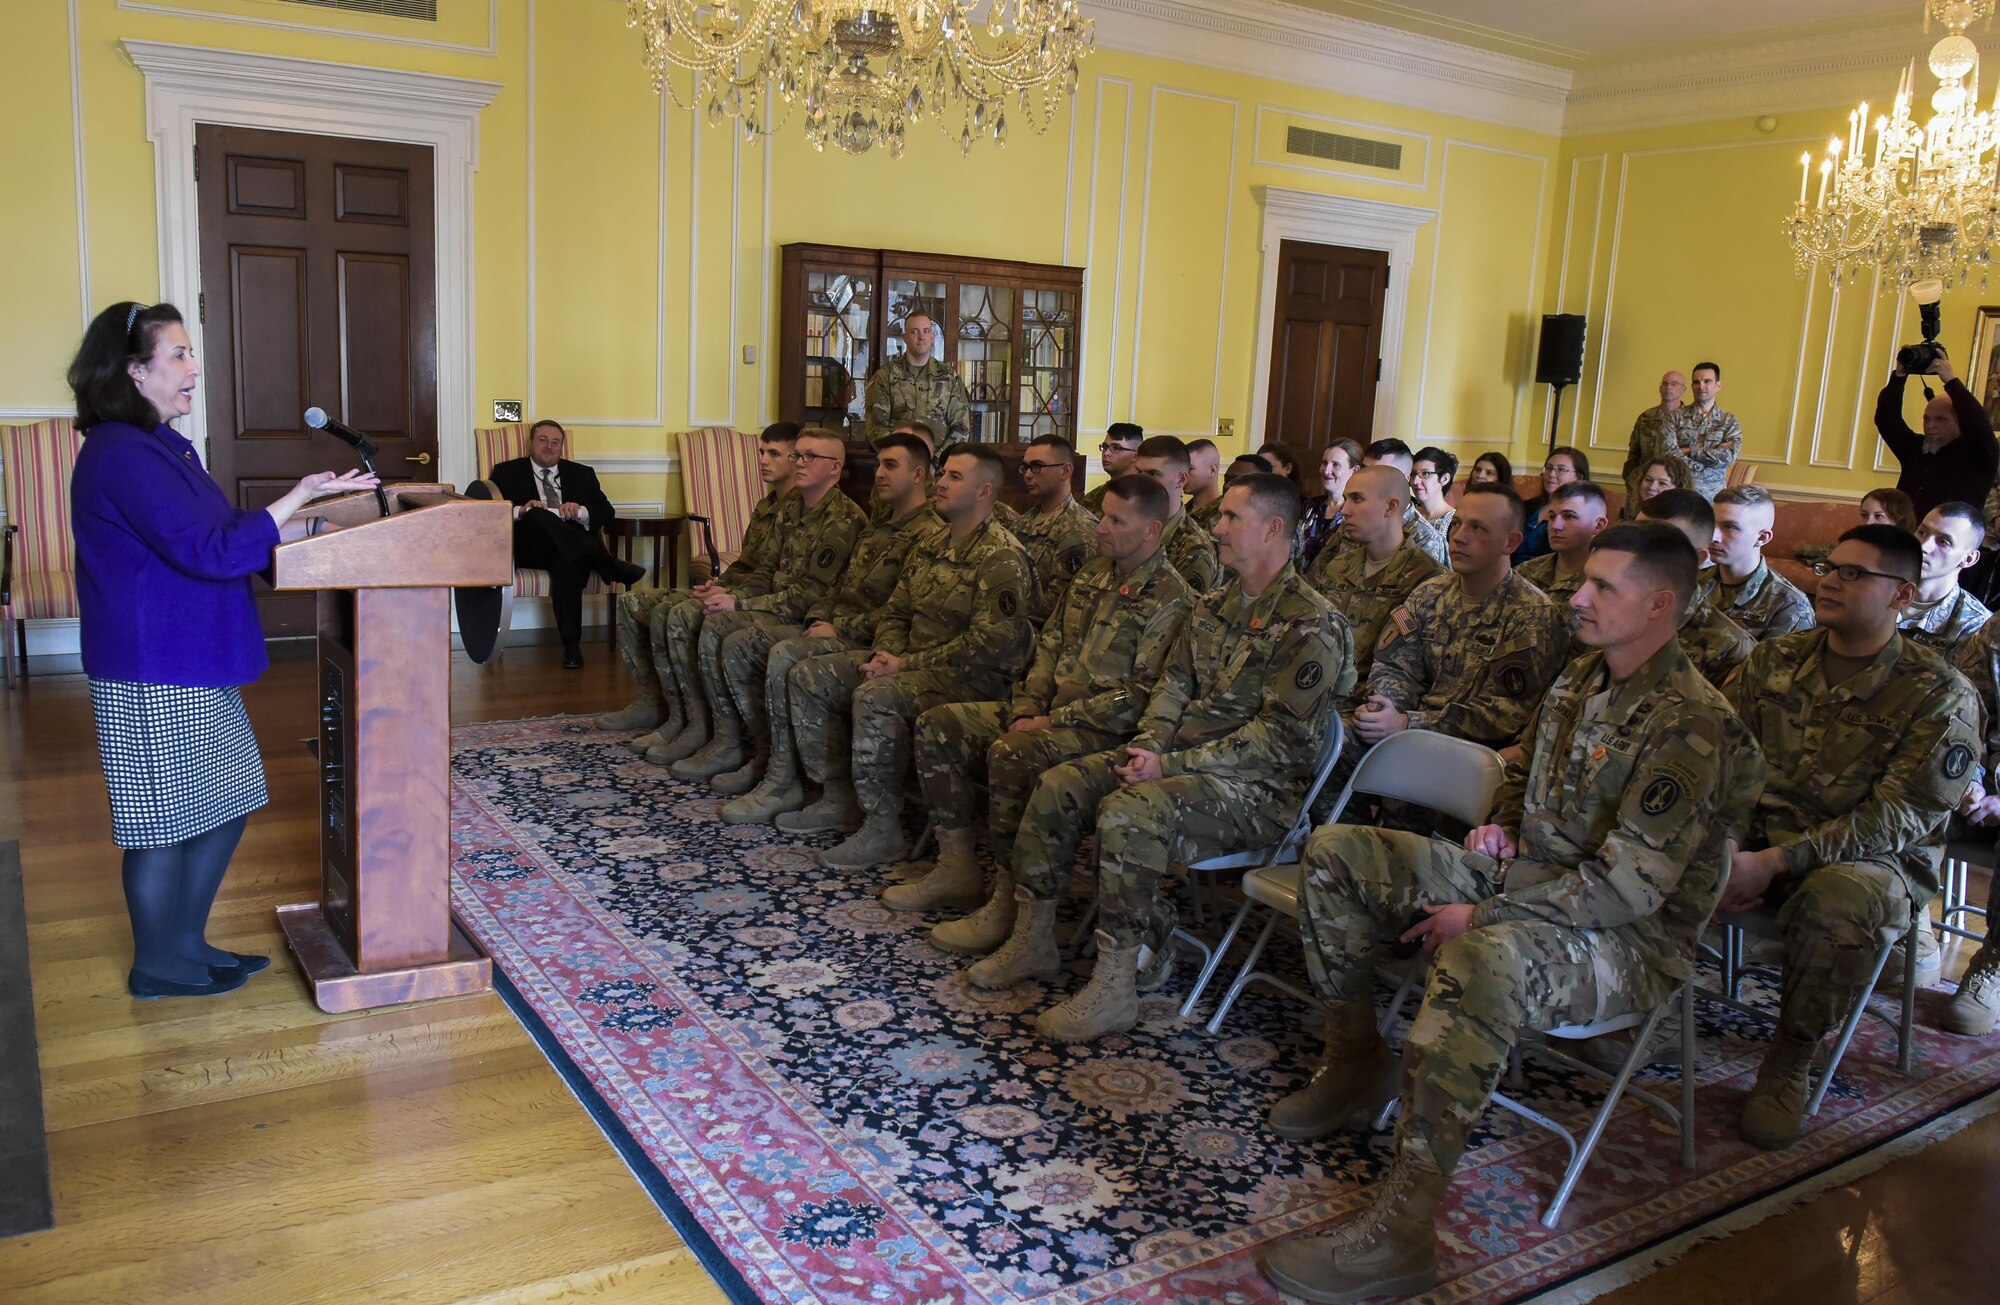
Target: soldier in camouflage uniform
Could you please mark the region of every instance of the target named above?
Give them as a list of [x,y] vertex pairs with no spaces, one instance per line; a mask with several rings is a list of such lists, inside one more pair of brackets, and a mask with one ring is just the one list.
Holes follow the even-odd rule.
[[[928,446],[919,438],[899,431],[879,445],[873,495],[881,510],[856,545],[838,581],[806,613],[803,633],[772,644],[756,626],[725,639],[722,651],[723,676],[751,734],[768,729],[768,764],[754,788],[722,806],[720,816],[728,823],[768,823],[776,816],[806,806],[787,700],[787,679],[793,667],[812,657],[869,649],[879,617],[909,559],[919,557],[945,535],[946,526],[931,506],[931,464]],[[732,773],[712,781],[719,789],[736,785],[743,777]]]
[[1037,580],[1037,598],[1029,617],[1038,629],[1057,606],[1072,577],[1095,555],[1097,549],[1096,518],[1071,495],[1070,480],[1074,472],[1074,450],[1067,440],[1055,435],[1042,435],[1022,450],[1021,473],[1032,500],[1032,510],[1026,513],[1011,512],[997,518],[1018,539],[1028,553]]
[[782,532],[777,563],[767,593],[739,598],[726,592],[710,596],[698,640],[698,659],[712,720],[712,736],[704,747],[672,764],[672,773],[683,780],[713,780],[727,773],[731,777],[717,785],[718,792],[741,793],[752,787],[760,776],[767,738],[761,694],[754,704],[740,705],[724,670],[723,649],[729,639],[747,640],[764,649],[802,632],[806,612],[837,582],[868,520],[863,510],[838,485],[845,459],[845,441],[836,431],[812,426],[800,432],[792,459],[795,468],[794,489],[799,499],[798,517]]
[[1106,482],[1089,491],[1082,499],[1083,506],[1095,516],[1102,515],[1102,501],[1110,480],[1134,470],[1133,463],[1138,447],[1144,440],[1143,428],[1133,422],[1110,423],[1105,432],[1100,447],[1101,466],[1107,478]]
[[[1324,1052],[1306,1086],[1272,1106],[1270,1126],[1287,1139],[1314,1139],[1344,1128],[1364,1128],[1401,1091],[1394,1164],[1369,1210],[1343,1229],[1281,1244],[1260,1265],[1280,1288],[1318,1301],[1423,1292],[1435,1283],[1434,1211],[1523,1031],[1590,1022],[1657,1006],[1691,975],[1695,943],[1716,902],[1730,837],[1744,826],[1763,780],[1763,763],[1747,730],[1680,652],[1674,632],[1695,585],[1696,553],[1677,532],[1655,525],[1623,525],[1599,535],[1578,597],[1579,639],[1589,649],[1559,676],[1524,740],[1525,756],[1507,765],[1490,820],[1460,842],[1363,826],[1332,825],[1314,833],[1302,865],[1300,926],[1310,977],[1326,1007]],[[1400,1064],[1378,1035],[1372,995],[1378,945],[1399,938],[1436,956]]]
[[[1223,575],[1213,538],[1180,509],[1168,523],[1161,545],[1169,560],[1196,594],[1209,592],[1222,583]],[[1132,473],[1147,476],[1164,485],[1177,508],[1181,501],[1191,464],[1185,443],[1174,436],[1158,436],[1142,441],[1132,462]]]
[[[1756,642],[1746,630],[1708,604],[1699,602],[1692,604],[1682,622],[1679,638],[1684,652],[1710,683],[1720,687],[1748,656]],[[1670,525],[1680,530],[1705,559],[1716,530],[1714,509],[1704,497],[1692,490],[1667,490],[1649,497],[1640,507],[1641,519]]]
[[1296,816],[1332,717],[1353,686],[1352,643],[1346,624],[1289,564],[1290,543],[1301,506],[1295,486],[1280,476],[1247,477],[1227,491],[1216,533],[1233,580],[1197,601],[1170,655],[1131,744],[1050,769],[1036,784],[1015,840],[1016,921],[1003,947],[968,970],[969,981],[983,988],[1005,987],[1060,971],[1053,919],[1082,839],[1094,826],[1098,841],[1098,956],[1089,985],[1036,1020],[1045,1037],[1082,1043],[1135,1024],[1142,944],[1163,959],[1144,968],[1163,981],[1174,913],[1159,891],[1169,865],[1268,844],[1282,835]]
[[1717,495],[1713,505],[1715,524],[1710,553],[1712,565],[1703,569],[1696,599],[1730,618],[1754,639],[1766,639],[1808,628],[1813,624],[1812,599],[1766,564],[1762,550],[1772,537],[1776,507],[1768,490],[1753,484],[1727,488]]
[[1898,634],[1895,615],[1911,600],[1922,559],[1911,536],[1893,527],[1871,525],[1849,530],[1834,548],[1814,602],[1820,627],[1759,643],[1726,692],[1770,762],[1770,779],[1733,865],[1722,907],[1733,912],[1766,902],[1777,907],[1785,957],[1777,1029],[1741,1117],[1743,1137],[1764,1148],[1786,1147],[1800,1136],[1811,1062],[1820,1042],[1866,994],[1879,947],[1903,935],[1912,915],[1937,893],[1945,821],[1966,793],[1981,752],[1977,700],[1969,684],[1933,652]]
[[[1960,809],[1969,824],[1988,828],[2000,822],[2000,622],[1990,622],[1959,648],[1954,667],[1970,681],[1979,699],[1984,745],[1983,766],[1979,768]],[[1986,906],[1989,932],[1965,970],[1956,993],[1939,1023],[1946,1031],[1966,1036],[1983,1036],[1992,1032],[2000,1018],[2000,944],[1990,922],[2000,918],[2000,873],[1992,876]]]
[[1341,533],[1355,545],[1344,550],[1323,549],[1307,573],[1307,579],[1351,625],[1358,683],[1365,683],[1372,665],[1375,647],[1391,611],[1403,603],[1418,584],[1442,573],[1442,568],[1426,553],[1406,541],[1402,516],[1410,493],[1407,479],[1392,466],[1363,467],[1346,480]]
[[1016,538],[990,518],[1008,469],[989,446],[966,443],[947,455],[936,495],[937,508],[952,533],[903,574],[875,626],[872,655],[848,651],[799,663],[787,678],[787,697],[803,766],[824,792],[812,807],[778,816],[777,827],[796,833],[851,826],[863,816],[859,830],[819,858],[831,869],[862,869],[898,860],[906,853],[899,825],[913,722],[922,711],[945,702],[987,700],[1005,691],[1028,657],[1035,634],[1025,615],[1034,601],[1034,572]]
[[1214,441],[1205,437],[1186,442],[1192,468],[1185,488],[1188,496],[1184,507],[1191,520],[1206,532],[1211,532],[1220,511],[1222,491],[1220,455]]
[[1660,402],[1639,414],[1630,433],[1627,456],[1622,469],[1621,478],[1627,490],[1627,502],[1636,505],[1643,497],[1639,491],[1639,482],[1647,465],[1666,451],[1667,429],[1672,416],[1681,406],[1687,387],[1686,378],[1676,370],[1664,374],[1659,385]]
[[1570,631],[1568,613],[1510,570],[1509,555],[1519,543],[1525,509],[1511,485],[1471,484],[1462,496],[1451,541],[1453,573],[1422,582],[1389,616],[1374,651],[1366,698],[1353,711],[1353,730],[1362,744],[1372,744],[1406,728],[1431,729],[1500,749],[1519,739],[1534,709],[1566,659]]
[[1559,486],[1551,495],[1547,517],[1551,552],[1527,561],[1515,569],[1517,574],[1543,591],[1560,606],[1567,608],[1570,599],[1583,585],[1585,563],[1594,537],[1609,524],[1607,506],[1602,489],[1591,481],[1573,481]]
[[[927,710],[916,722],[915,761],[940,847],[937,862],[923,880],[886,889],[881,899],[895,910],[962,909],[986,901],[977,913],[933,928],[932,940],[946,950],[981,956],[997,948],[1010,934],[1016,909],[1011,855],[1022,809],[1039,776],[1056,765],[1116,746],[1133,737],[1151,691],[1194,596],[1158,546],[1163,526],[1176,505],[1155,481],[1131,474],[1114,482],[1096,531],[1101,554],[1081,569],[1037,638],[1035,659],[1008,701],[948,704]],[[989,896],[974,857],[976,777],[987,778],[989,843],[1000,871]]]
[[1919,525],[1918,538],[1924,556],[1917,597],[1898,623],[1903,633],[1949,660],[1990,620],[1991,612],[1980,600],[1959,585],[1961,573],[1977,562],[1985,528],[1977,509],[1966,503],[1950,502],[1933,509]]
[[763,593],[776,566],[781,522],[797,505],[790,492],[795,468],[790,459],[800,427],[794,423],[777,423],[765,429],[759,440],[758,471],[767,492],[754,505],[736,558],[720,574],[688,589],[631,589],[617,598],[615,617],[616,635],[621,656],[638,689],[638,697],[621,711],[599,718],[598,725],[607,729],[650,728],[625,745],[643,754],[660,747],[682,730],[687,720],[687,699],[667,649],[666,616],[673,608],[691,601],[697,604],[716,590],[742,594]]
[[904,354],[888,359],[867,381],[864,398],[863,436],[876,446],[904,420],[930,418],[942,423],[947,433],[947,443],[967,439],[971,432],[970,396],[963,381],[950,365],[933,354],[938,330],[929,315],[914,311],[905,318],[903,326]]

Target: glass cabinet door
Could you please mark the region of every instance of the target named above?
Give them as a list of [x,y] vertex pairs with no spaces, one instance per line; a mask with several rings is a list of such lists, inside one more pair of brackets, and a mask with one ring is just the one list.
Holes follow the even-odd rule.
[[859,421],[863,388],[876,363],[871,350],[874,287],[873,278],[844,268],[805,268],[804,305],[805,335],[804,424],[817,424],[840,430],[848,426],[850,413]]
[[958,286],[954,355],[956,368],[967,390],[971,408],[971,439],[992,444],[1014,439],[1011,384],[1013,375],[1016,289],[1013,285],[965,282]]
[[1029,287],[1023,289],[1018,346],[1019,412],[1017,438],[1024,443],[1045,434],[1054,434],[1075,442],[1074,408],[1077,364],[1079,295],[1070,291]]

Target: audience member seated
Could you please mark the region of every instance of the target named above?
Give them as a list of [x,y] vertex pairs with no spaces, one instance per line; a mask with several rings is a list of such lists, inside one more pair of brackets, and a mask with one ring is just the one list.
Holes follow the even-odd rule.
[[[1422,514],[1413,498],[1406,507],[1404,522],[1406,539],[1425,551],[1442,566],[1448,563],[1445,531]],[[1387,438],[1373,442],[1363,455],[1363,466],[1385,465],[1394,468],[1408,480],[1414,469],[1414,457],[1406,443],[1399,439]],[[1337,548],[1347,546],[1344,540],[1337,539],[1330,545]]]
[[1187,445],[1191,466],[1191,470],[1186,488],[1188,497],[1185,507],[1193,521],[1205,531],[1210,529],[1219,512],[1223,488],[1221,478],[1222,465],[1218,449],[1213,440],[1204,437],[1189,441]]
[[1621,473],[1621,481],[1627,490],[1628,502],[1635,503],[1646,497],[1639,486],[1647,464],[1668,451],[1668,425],[1682,407],[1687,387],[1686,378],[1678,371],[1670,370],[1662,376],[1658,386],[1659,402],[1643,410],[1635,420],[1628,441],[1628,451]]
[[1099,909],[1095,968],[1086,987],[1039,1015],[1037,1026],[1049,1039],[1076,1044],[1131,1029],[1137,1021],[1139,991],[1163,983],[1171,968],[1174,910],[1159,888],[1169,866],[1268,843],[1282,835],[1298,812],[1325,731],[1354,686],[1349,627],[1289,564],[1301,503],[1292,482],[1274,475],[1248,478],[1227,490],[1215,534],[1232,577],[1221,589],[1199,598],[1169,656],[1131,743],[1050,769],[1037,781],[1016,837],[1017,912],[1013,930],[1003,947],[966,972],[973,985],[990,989],[1052,978],[1063,970],[1054,931],[1056,909],[1085,836],[1096,829]]
[[1074,575],[1096,553],[1095,517],[1071,495],[1074,447],[1060,435],[1044,434],[1031,441],[1023,451],[1019,467],[1030,498],[1030,510],[1016,514],[1006,525],[1027,551],[1036,576],[1036,600],[1028,616],[1038,628],[1055,606]]
[[1664,425],[1666,440],[1663,451],[1675,453],[1689,464],[1696,491],[1710,501],[1727,485],[1729,472],[1741,452],[1742,428],[1735,415],[1720,408],[1716,402],[1722,383],[1719,365],[1704,361],[1690,370],[1692,401],[1669,415]]
[[1871,491],[1862,498],[1859,505],[1860,524],[1875,524],[1890,525],[1915,535],[1918,524],[1918,518],[1909,496],[1896,488],[1882,488]]
[[[1527,760],[1508,765],[1492,818],[1462,842],[1352,825],[1331,825],[1313,834],[1302,866],[1300,925],[1309,975],[1326,1006],[1324,1051],[1306,1086],[1272,1106],[1269,1125],[1282,1137],[1311,1140],[1343,1128],[1366,1129],[1402,1086],[1392,1164],[1366,1211],[1331,1233],[1295,1238],[1266,1251],[1259,1267],[1280,1290],[1321,1302],[1420,1293],[1436,1284],[1436,1214],[1452,1175],[1524,1031],[1591,1022],[1657,1006],[1691,975],[1695,942],[1716,901],[1729,835],[1745,822],[1763,781],[1763,763],[1741,722],[1678,650],[1675,633],[1694,590],[1697,555],[1678,533],[1655,524],[1620,525],[1597,535],[1576,600],[1579,641],[1590,649],[1558,678],[1524,740]],[[1435,957],[1399,1066],[1377,1032],[1373,993],[1378,946],[1400,939]],[[1481,1235],[1459,1223],[1456,1237]]]
[[[2000,622],[1990,622],[1959,648],[1955,666],[1970,681],[1978,696],[1984,733],[1983,765],[1978,768],[1960,810],[1969,824],[1989,829],[2000,824]],[[1964,1036],[1983,1036],[1992,1033],[2000,1016],[2000,945],[1992,922],[2000,919],[2000,874],[1992,875],[1986,902],[1987,934],[1964,971],[1957,991],[1939,1022],[1945,1031]]]
[[1406,501],[1411,492],[1407,480],[1390,465],[1363,467],[1346,480],[1341,534],[1352,546],[1322,551],[1306,578],[1348,622],[1353,636],[1357,683],[1365,683],[1372,665],[1374,650],[1391,611],[1404,603],[1415,586],[1444,572],[1435,559],[1406,539],[1404,523]]
[[1945,818],[1961,803],[1981,753],[1977,700],[1969,684],[1932,651],[1898,635],[1897,617],[1915,598],[1922,559],[1914,538],[1891,527],[1870,524],[1847,531],[1833,549],[1814,602],[1819,627],[1759,643],[1726,693],[1764,752],[1770,777],[1734,860],[1722,904],[1725,911],[1775,907],[1783,941],[1784,963],[1777,1028],[1741,1114],[1742,1135],[1767,1150],[1788,1146],[1800,1136],[1812,1062],[1820,1043],[1865,995],[1879,947],[1904,935],[1912,913],[1938,893]]
[[1142,443],[1132,463],[1132,472],[1153,479],[1165,487],[1176,509],[1166,525],[1161,547],[1174,567],[1197,594],[1208,592],[1221,583],[1223,578],[1214,540],[1191,520],[1180,506],[1190,465],[1185,443],[1174,436],[1155,436]]
[[1452,573],[1421,582],[1389,617],[1376,647],[1365,698],[1353,711],[1354,729],[1361,742],[1370,745],[1404,729],[1432,729],[1500,749],[1515,742],[1566,658],[1570,631],[1568,612],[1510,569],[1509,554],[1519,545],[1524,509],[1511,484],[1474,485],[1462,497],[1450,543]]
[[1919,519],[1944,501],[1964,501],[1983,505],[2000,469],[2000,445],[1985,407],[1956,377],[1949,359],[1940,352],[1926,374],[1942,379],[1944,392],[1929,398],[1922,411],[1923,434],[1910,429],[1902,413],[1907,373],[1898,365],[1879,394],[1874,420],[1879,435],[1902,467],[1896,488],[1908,496]]
[[1762,551],[1773,535],[1775,504],[1768,490],[1752,483],[1725,489],[1714,501],[1715,528],[1710,550],[1711,565],[1703,569],[1696,599],[1727,616],[1758,641],[1808,628],[1814,623],[1811,599],[1794,585],[1768,568]]
[[[1721,686],[1746,657],[1757,642],[1745,629],[1707,603],[1690,603],[1680,630],[1681,646],[1689,659],[1713,685]],[[1671,490],[1654,496],[1641,505],[1642,519],[1674,526],[1682,531],[1705,564],[1715,532],[1715,514],[1710,502],[1693,490]]]
[[1118,422],[1107,425],[1100,447],[1101,464],[1108,481],[1087,492],[1082,501],[1084,507],[1095,517],[1101,516],[1103,497],[1110,480],[1129,473],[1138,448],[1145,438],[1142,426],[1129,422]]
[[1511,462],[1505,454],[1495,451],[1481,453],[1475,460],[1466,483],[1499,483],[1512,485],[1514,475]]
[[1311,567],[1336,539],[1344,510],[1344,493],[1349,479],[1362,465],[1364,454],[1360,445],[1351,440],[1341,439],[1329,445],[1322,454],[1321,473],[1322,495],[1304,498],[1298,541],[1294,551],[1294,563],[1303,570]]
[[1550,551],[1547,535],[1546,510],[1555,489],[1565,483],[1591,479],[1588,457],[1578,449],[1567,446],[1556,446],[1545,459],[1540,474],[1541,494],[1525,503],[1526,517],[1522,541],[1514,552],[1512,560],[1516,566]]
[[1247,453],[1235,456],[1226,468],[1224,476],[1224,489],[1247,476],[1258,474],[1272,474],[1271,463],[1260,455]]
[[1544,592],[1561,607],[1568,608],[1570,598],[1584,583],[1584,564],[1589,555],[1591,542],[1609,523],[1604,491],[1592,481],[1573,481],[1555,488],[1547,514],[1551,552],[1517,567],[1520,576]]
[[1620,515],[1623,520],[1638,520],[1638,506],[1647,498],[1670,489],[1693,489],[1693,479],[1686,462],[1676,454],[1661,454],[1649,460],[1640,471],[1635,488],[1621,509]]
[[1427,522],[1442,535],[1447,535],[1455,509],[1451,496],[1456,486],[1459,463],[1455,455],[1434,446],[1427,446],[1414,454],[1409,475],[1414,505]]
[[528,456],[501,461],[490,470],[489,478],[514,508],[513,551],[515,566],[549,572],[552,612],[562,649],[562,665],[567,669],[581,668],[581,597],[593,572],[609,583],[632,585],[645,576],[645,568],[618,560],[606,550],[600,533],[615,519],[615,509],[603,493],[592,467],[562,457],[567,435],[559,423],[545,418],[531,427]]
[[1897,624],[1906,636],[1935,650],[1950,661],[1961,646],[1987,624],[1992,614],[1988,608],[1960,585],[1961,574],[1977,562],[1986,528],[1977,508],[1966,502],[1946,502],[1927,512],[1916,533],[1923,556],[1917,595]]

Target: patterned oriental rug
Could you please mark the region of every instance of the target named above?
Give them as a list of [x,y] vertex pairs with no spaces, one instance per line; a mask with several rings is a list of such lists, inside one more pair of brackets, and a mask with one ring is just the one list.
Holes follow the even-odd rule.
[[[1315,1018],[1300,1004],[1251,989],[1217,1037],[1176,1015],[1190,969],[1144,1003],[1140,1028],[1085,1048],[1056,1047],[1034,1036],[1031,1017],[1079,978],[992,995],[964,985],[959,960],[929,946],[921,923],[877,904],[880,876],[829,873],[813,860],[818,841],[720,822],[716,799],[643,762],[583,720],[561,718],[465,726],[454,733],[455,908],[497,962],[504,993],[666,1214],[732,1299],[743,1302],[1162,1302],[1278,1300],[1253,1264],[1263,1243],[1340,1220],[1363,1205],[1389,1160],[1387,1135],[1342,1134],[1318,1143],[1285,1143],[1263,1128],[1268,1104],[1299,1085],[1316,1052]],[[1653,1111],[1629,1101],[1609,1130],[1558,1230],[1537,1222],[1567,1160],[1560,1140],[1492,1110],[1447,1199],[1436,1301],[1586,1300],[1682,1253],[1936,1140],[2000,1104],[2000,1039],[1953,1039],[1933,1029],[1947,993],[1924,992],[1914,1080],[1896,1074],[1892,1031],[1869,1018],[1807,1140],[1780,1154],[1761,1153],[1736,1139],[1733,1121],[1769,1032],[1755,1020],[1703,1005],[1698,1171],[1680,1168],[1676,1132]],[[1521,1098],[1582,1130],[1598,1093],[1530,1062]],[[1080,876],[1065,922],[1082,910],[1086,881]],[[1646,1076],[1672,1100],[1672,1070]]]

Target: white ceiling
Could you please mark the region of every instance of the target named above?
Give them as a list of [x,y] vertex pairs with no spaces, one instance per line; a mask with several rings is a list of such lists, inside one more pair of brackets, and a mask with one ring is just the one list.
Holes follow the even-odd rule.
[[1785,0],[1781,6],[1764,0],[1289,0],[1302,6],[1531,58],[1572,66],[1597,56],[1648,49],[1698,48],[1707,43],[1735,40],[1747,33],[1851,21],[1863,17],[1904,14],[1913,32],[1922,30],[1923,0]]

